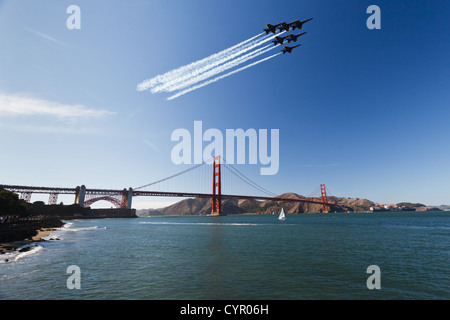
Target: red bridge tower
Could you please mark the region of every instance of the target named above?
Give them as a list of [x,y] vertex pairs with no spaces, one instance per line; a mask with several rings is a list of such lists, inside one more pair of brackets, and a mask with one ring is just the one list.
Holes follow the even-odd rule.
[[217,156],[213,158],[213,182],[212,203],[212,208],[211,215],[215,216],[220,215],[222,215],[221,204],[221,182],[220,161],[220,156]]
[[320,186],[321,192],[321,198],[323,205],[323,213],[328,213],[329,211],[329,207],[326,205],[324,204],[328,202],[327,199],[325,184],[321,184]]

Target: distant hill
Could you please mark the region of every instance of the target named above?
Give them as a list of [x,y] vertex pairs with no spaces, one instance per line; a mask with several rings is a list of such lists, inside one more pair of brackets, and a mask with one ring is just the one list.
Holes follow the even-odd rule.
[[[256,214],[262,214],[279,213],[283,206],[285,213],[315,213],[322,212],[323,209],[321,204],[296,202],[266,201],[249,200],[245,199],[240,200],[236,199],[226,199],[222,201],[222,210],[227,214],[241,214],[245,213]],[[170,206],[158,209],[149,209],[137,210],[137,216],[170,215],[206,215],[211,213],[211,198],[188,198],[180,201]],[[344,207],[339,211],[368,211],[370,207],[380,205],[371,201],[366,199],[339,197],[330,196],[327,200],[331,203],[337,203]],[[304,196],[293,193],[285,193],[276,197],[299,199],[305,199]],[[321,198],[312,198],[317,201],[321,201]]]
[[[279,213],[282,207],[286,213],[317,213],[322,212],[323,208],[321,204],[294,202],[268,201],[263,201],[243,199],[227,199],[222,201],[222,208],[223,212],[229,215],[234,214],[262,214]],[[137,211],[137,216],[172,215],[207,215],[211,213],[211,198],[188,198],[180,201],[170,206],[158,209],[142,209]],[[365,199],[358,198],[327,196],[328,203],[334,203],[339,204],[342,208],[333,208],[333,211],[344,212],[348,211],[353,212],[360,212],[369,211],[371,207],[384,207],[385,205]],[[407,204],[413,207],[418,211],[431,211],[450,210],[450,206],[444,205],[437,207],[429,207],[419,203],[410,203],[404,202],[388,206],[399,206]],[[284,193],[275,197],[291,198],[294,199],[305,199],[304,196],[294,193]],[[309,198],[320,202],[321,198]]]
[[[188,198],[180,201],[170,206],[158,209],[151,209],[137,210],[137,215],[140,216],[167,215],[206,215],[211,213],[211,207],[212,203],[210,198]],[[227,199],[222,201],[222,209],[229,214],[239,214],[248,212],[248,210],[252,210],[255,206],[256,201],[252,200],[246,200],[243,202],[236,199]]]

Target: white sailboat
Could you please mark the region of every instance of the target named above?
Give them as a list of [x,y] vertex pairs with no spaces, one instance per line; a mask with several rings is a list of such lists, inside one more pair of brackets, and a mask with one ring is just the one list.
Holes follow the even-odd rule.
[[284,221],[286,219],[283,207],[281,211],[281,212],[278,218],[279,220]]

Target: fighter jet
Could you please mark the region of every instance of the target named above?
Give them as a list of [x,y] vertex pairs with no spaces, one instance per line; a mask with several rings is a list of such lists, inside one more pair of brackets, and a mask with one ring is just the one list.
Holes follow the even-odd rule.
[[297,42],[297,39],[298,37],[303,35],[307,33],[308,32],[303,32],[305,33],[301,33],[297,35],[291,34],[285,37],[287,40],[289,44],[292,41]]
[[276,32],[276,28],[280,25],[278,24],[274,25],[276,26],[269,24],[267,24],[265,29],[262,30],[265,31],[267,36],[268,35],[270,31],[271,32],[275,34]]
[[273,45],[277,45],[277,43],[282,44],[283,44],[284,41],[288,36],[283,37],[279,36],[277,36],[273,39],[276,39],[271,41],[275,44]]
[[286,46],[282,48],[284,49],[280,50],[283,52],[284,55],[286,52],[291,53],[293,49],[300,46],[302,44],[298,44],[300,45],[296,45],[291,47]]
[[279,23],[277,26],[280,32],[282,32],[284,30],[289,31],[290,25],[290,24],[285,23],[287,22],[281,22],[283,23]]
[[303,24],[307,22],[312,20],[314,18],[309,18],[311,19],[307,19],[302,21],[297,20],[292,22],[288,24],[290,28],[291,27],[292,27],[292,31],[294,31],[297,27],[299,30],[302,29]]

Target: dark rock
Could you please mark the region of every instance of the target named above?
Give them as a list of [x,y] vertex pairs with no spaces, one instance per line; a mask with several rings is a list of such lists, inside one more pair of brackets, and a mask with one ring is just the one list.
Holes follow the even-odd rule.
[[31,239],[33,237],[37,235],[37,231],[43,228],[56,228],[61,227],[65,224],[59,219],[55,218],[45,218],[33,220],[19,220],[9,223],[4,223],[0,224],[0,243],[3,243],[27,239]]

